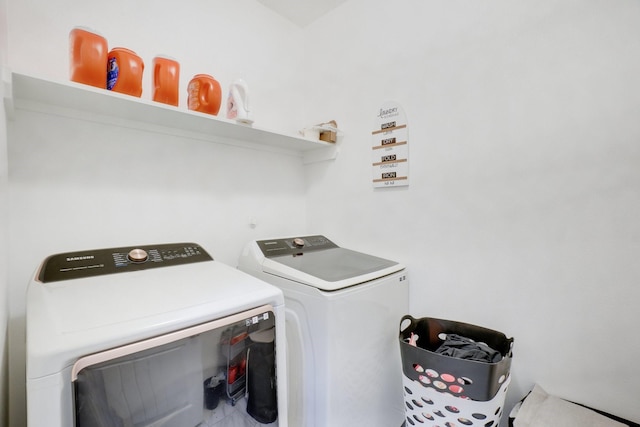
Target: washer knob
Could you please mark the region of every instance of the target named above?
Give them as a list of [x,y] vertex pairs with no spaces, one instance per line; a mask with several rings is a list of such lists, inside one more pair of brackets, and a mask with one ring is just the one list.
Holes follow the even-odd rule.
[[293,238],[293,243],[296,247],[300,248],[304,247],[305,243],[304,239],[300,238],[295,238],[294,240]]
[[128,254],[128,259],[133,262],[143,262],[147,260],[148,259],[148,255],[146,251],[142,249],[136,248],[137,249],[132,249]]

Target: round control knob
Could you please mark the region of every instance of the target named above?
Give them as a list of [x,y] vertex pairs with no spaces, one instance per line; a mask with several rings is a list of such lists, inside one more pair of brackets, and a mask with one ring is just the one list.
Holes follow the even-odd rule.
[[133,262],[143,262],[147,260],[148,259],[148,255],[146,251],[142,249],[137,248],[132,250],[128,253],[128,259]]
[[305,241],[301,238],[295,238],[293,241],[293,243],[295,246],[300,248],[304,246],[305,245]]

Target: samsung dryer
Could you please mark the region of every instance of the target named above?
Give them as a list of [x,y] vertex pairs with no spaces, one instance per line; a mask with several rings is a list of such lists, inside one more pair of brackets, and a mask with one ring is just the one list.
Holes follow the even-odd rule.
[[390,427],[402,426],[404,418],[401,360],[397,341],[399,320],[408,312],[408,282],[404,266],[396,262],[340,247],[324,236],[313,236],[252,241],[245,247],[239,261],[239,268],[282,289],[285,297],[288,372],[289,418],[290,425],[310,427],[343,427],[347,426]]
[[[105,427],[129,425],[143,427],[210,427],[234,425],[258,425],[287,427],[284,313],[284,298],[281,290],[213,259],[201,246],[193,243],[179,243],[78,251],[54,255],[44,261],[27,287],[26,318],[27,411],[28,427]],[[258,378],[251,369],[259,361]]]

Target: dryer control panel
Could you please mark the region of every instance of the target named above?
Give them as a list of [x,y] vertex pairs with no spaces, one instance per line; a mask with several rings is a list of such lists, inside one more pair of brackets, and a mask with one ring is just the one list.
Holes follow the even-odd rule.
[[337,245],[324,236],[320,235],[289,238],[256,241],[264,256],[268,258],[272,257],[288,255],[297,255],[314,251],[338,248]]
[[208,261],[214,260],[200,245],[193,243],[174,243],[172,244],[146,245],[141,246],[100,249],[63,253],[50,256],[43,262],[38,275],[38,280],[44,283],[131,271]]

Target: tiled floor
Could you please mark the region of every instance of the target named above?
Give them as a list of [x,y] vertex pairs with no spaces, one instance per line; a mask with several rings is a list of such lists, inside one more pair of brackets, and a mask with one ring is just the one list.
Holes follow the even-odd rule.
[[237,402],[234,407],[230,403],[221,401],[219,405],[215,410],[209,411],[205,411],[208,416],[198,427],[257,427],[264,426],[277,427],[279,423],[275,422],[270,424],[262,424],[258,422],[246,413],[246,399],[243,398]]

